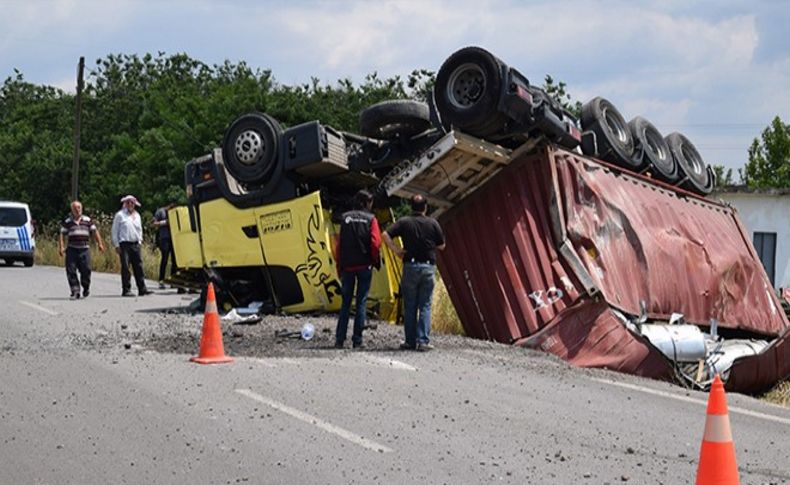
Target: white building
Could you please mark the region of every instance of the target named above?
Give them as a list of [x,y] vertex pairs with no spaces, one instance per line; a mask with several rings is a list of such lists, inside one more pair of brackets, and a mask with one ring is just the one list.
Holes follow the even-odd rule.
[[762,261],[767,273],[775,288],[790,287],[790,189],[750,189],[743,187],[722,187],[722,191],[711,195],[729,203],[737,209],[741,221],[750,235],[756,251]]

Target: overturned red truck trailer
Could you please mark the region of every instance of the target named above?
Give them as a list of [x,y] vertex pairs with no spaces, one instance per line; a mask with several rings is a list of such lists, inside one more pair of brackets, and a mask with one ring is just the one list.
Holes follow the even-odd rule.
[[607,368],[658,379],[676,379],[704,388],[716,372],[725,375],[728,389],[743,392],[760,392],[790,375],[790,323],[733,208],[552,144],[534,142],[512,150],[452,131],[418,159],[393,172],[384,183],[387,193],[405,196],[418,193],[428,196],[446,233],[447,249],[439,254],[439,269],[468,336],[541,349],[579,366]]

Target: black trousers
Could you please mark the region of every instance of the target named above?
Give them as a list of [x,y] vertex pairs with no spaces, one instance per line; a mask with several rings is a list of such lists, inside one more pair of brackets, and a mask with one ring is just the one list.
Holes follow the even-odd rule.
[[158,242],[158,247],[161,254],[161,258],[159,268],[159,276],[158,281],[164,281],[166,272],[168,260],[170,261],[170,275],[172,276],[175,271],[176,265],[175,260],[175,256],[172,245],[172,242],[170,238],[160,238]]
[[136,285],[139,293],[147,291],[142,264],[140,247],[140,243],[120,242],[120,249],[121,274],[122,282],[122,289],[124,293],[131,290],[131,276],[129,268],[130,265],[135,278]]
[[72,294],[80,292],[80,285],[85,290],[89,290],[91,279],[91,257],[89,248],[79,248],[67,247],[65,255],[65,262],[67,278]]

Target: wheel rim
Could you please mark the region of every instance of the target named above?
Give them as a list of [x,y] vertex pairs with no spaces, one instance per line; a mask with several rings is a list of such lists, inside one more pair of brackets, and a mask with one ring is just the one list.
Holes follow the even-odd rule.
[[669,154],[666,144],[660,134],[655,130],[647,127],[644,132],[644,138],[649,150],[654,154],[657,162],[667,169],[671,169]]
[[691,169],[694,174],[699,177],[703,176],[705,169],[705,165],[697,151],[684,142],[681,146],[681,151],[683,155]]
[[462,109],[467,109],[476,104],[484,94],[486,86],[486,77],[484,72],[477,64],[467,63],[456,68],[449,77],[446,90],[446,97],[455,108]]
[[628,140],[625,123],[623,119],[614,112],[607,108],[604,108],[603,113],[604,119],[611,132],[614,134],[621,144],[627,144]]
[[248,130],[241,133],[237,138],[234,145],[236,155],[239,161],[246,165],[253,165],[255,162],[261,155],[265,149],[265,145],[261,136],[257,131]]

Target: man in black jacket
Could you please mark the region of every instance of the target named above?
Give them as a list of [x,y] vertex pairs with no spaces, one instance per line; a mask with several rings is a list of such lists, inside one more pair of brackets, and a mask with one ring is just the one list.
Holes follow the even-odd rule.
[[360,348],[362,344],[362,334],[366,316],[366,303],[372,280],[372,268],[379,265],[379,254],[381,239],[377,218],[371,213],[373,199],[371,193],[361,189],[354,198],[355,209],[342,214],[336,257],[338,271],[341,281],[342,303],[336,329],[335,348],[342,348],[346,337],[351,304],[356,284],[356,311],[353,330],[352,343],[354,348]]

